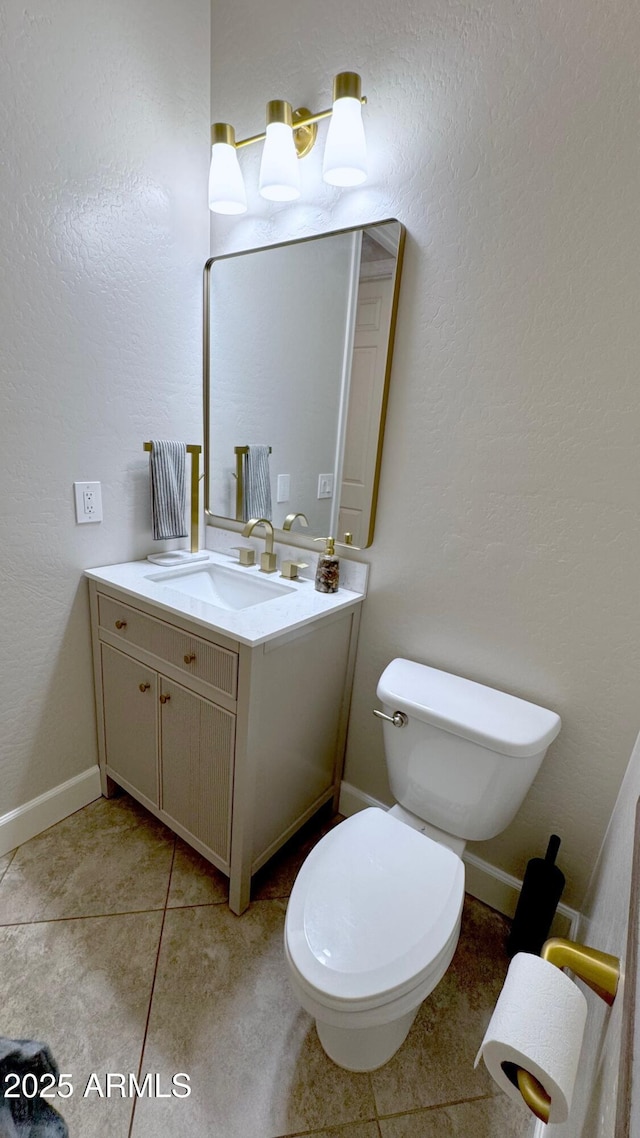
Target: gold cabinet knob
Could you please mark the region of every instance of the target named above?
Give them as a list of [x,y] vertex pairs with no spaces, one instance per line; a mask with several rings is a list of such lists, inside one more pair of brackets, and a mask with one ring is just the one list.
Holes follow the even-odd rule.
[[193,653],[189,654],[185,654],[184,656],[184,660],[185,664],[189,664],[195,662],[197,656]]
[[123,620],[116,620],[115,625],[116,629],[121,630],[126,628],[127,626],[127,622]]
[[170,699],[170,695],[168,694],[161,694],[159,698],[162,704],[166,704]]
[[149,690],[151,686],[149,682],[145,682],[147,683],[140,683],[139,686],[139,690],[142,692]]

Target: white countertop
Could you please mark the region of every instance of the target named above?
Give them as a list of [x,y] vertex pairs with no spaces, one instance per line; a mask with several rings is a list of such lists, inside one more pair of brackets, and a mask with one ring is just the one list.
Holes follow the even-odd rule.
[[[162,567],[145,560],[87,569],[85,575],[96,582],[116,588],[131,597],[152,603],[161,609],[223,634],[243,644],[256,646],[310,623],[324,616],[361,602],[365,594],[340,587],[336,593],[327,594],[316,591],[312,580],[307,578],[291,581],[283,579],[279,573],[270,574],[267,579],[292,588],[287,594],[243,609],[226,610],[170,587],[170,579],[166,583],[149,579],[163,572]],[[265,578],[257,566],[239,567],[237,558],[225,553],[207,551],[207,559],[194,564],[194,568],[215,564],[252,577]]]

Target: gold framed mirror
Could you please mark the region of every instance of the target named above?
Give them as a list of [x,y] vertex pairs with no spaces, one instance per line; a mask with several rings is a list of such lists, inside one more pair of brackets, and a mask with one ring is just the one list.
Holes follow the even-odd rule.
[[204,417],[205,515],[207,523],[235,529],[255,513],[254,501],[263,506],[276,529],[290,528],[290,516],[304,514],[308,527],[296,518],[293,531],[300,540],[331,534],[343,542],[347,533],[356,549],[372,544],[405,231],[397,220],[389,220],[210,259],[204,270]]

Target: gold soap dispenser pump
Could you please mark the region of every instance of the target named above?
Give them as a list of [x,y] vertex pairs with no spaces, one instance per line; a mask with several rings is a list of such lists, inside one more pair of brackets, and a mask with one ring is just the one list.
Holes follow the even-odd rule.
[[331,536],[325,538],[315,538],[314,541],[325,541],[325,549],[318,559],[315,580],[315,589],[320,592],[327,593],[334,593],[338,591],[339,583],[339,560],[335,552],[335,539]]

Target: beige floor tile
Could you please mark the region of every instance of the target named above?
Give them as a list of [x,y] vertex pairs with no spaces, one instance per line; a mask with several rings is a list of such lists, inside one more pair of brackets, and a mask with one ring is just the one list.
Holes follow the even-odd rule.
[[0,857],[0,883],[2,879],[12,860],[16,851],[14,850]]
[[28,921],[145,910],[164,907],[173,853],[174,838],[171,832],[127,795],[108,800],[101,798],[19,847],[0,884],[0,925]]
[[286,1136],[289,1138],[380,1138],[380,1133],[377,1122],[372,1121],[370,1122],[359,1123],[319,1130],[298,1132],[298,1134]]
[[344,1073],[328,1060],[318,1042],[312,1021],[299,1007],[288,985],[282,947],[284,902],[255,902],[241,918],[234,917],[224,905],[167,910],[143,1067],[170,1077],[176,1071],[189,1073],[193,1090],[190,1098],[165,1100],[143,1099],[136,1106],[132,1138],[174,1138],[176,1134],[219,1135],[223,1138],[269,1138],[375,1119],[369,1076]]
[[168,907],[174,907],[223,903],[228,901],[228,878],[178,837],[176,841],[176,850],[172,869],[168,903]]
[[421,1111],[380,1120],[381,1138],[499,1138],[527,1138],[533,1133],[533,1117],[524,1106],[513,1103],[503,1093],[495,1097],[462,1103],[447,1107]]
[[386,1066],[372,1073],[372,1081],[379,1115],[391,1114],[493,1094],[496,1088],[483,1063],[474,1070],[474,1060],[501,988],[508,964],[504,946],[508,925],[506,919],[474,899],[466,897],[462,931],[456,954],[444,978],[422,1006],[405,1043]]
[[91,1073],[100,1073],[102,1087],[106,1072],[138,1073],[163,913],[157,912],[0,927],[0,972],[3,992],[2,1033],[11,1038],[32,1038],[48,1042],[62,1072],[72,1075],[73,1097],[53,1102],[69,1125],[71,1134],[89,1138],[127,1138],[132,1101],[118,1098],[102,1099],[96,1094],[82,1097]]

